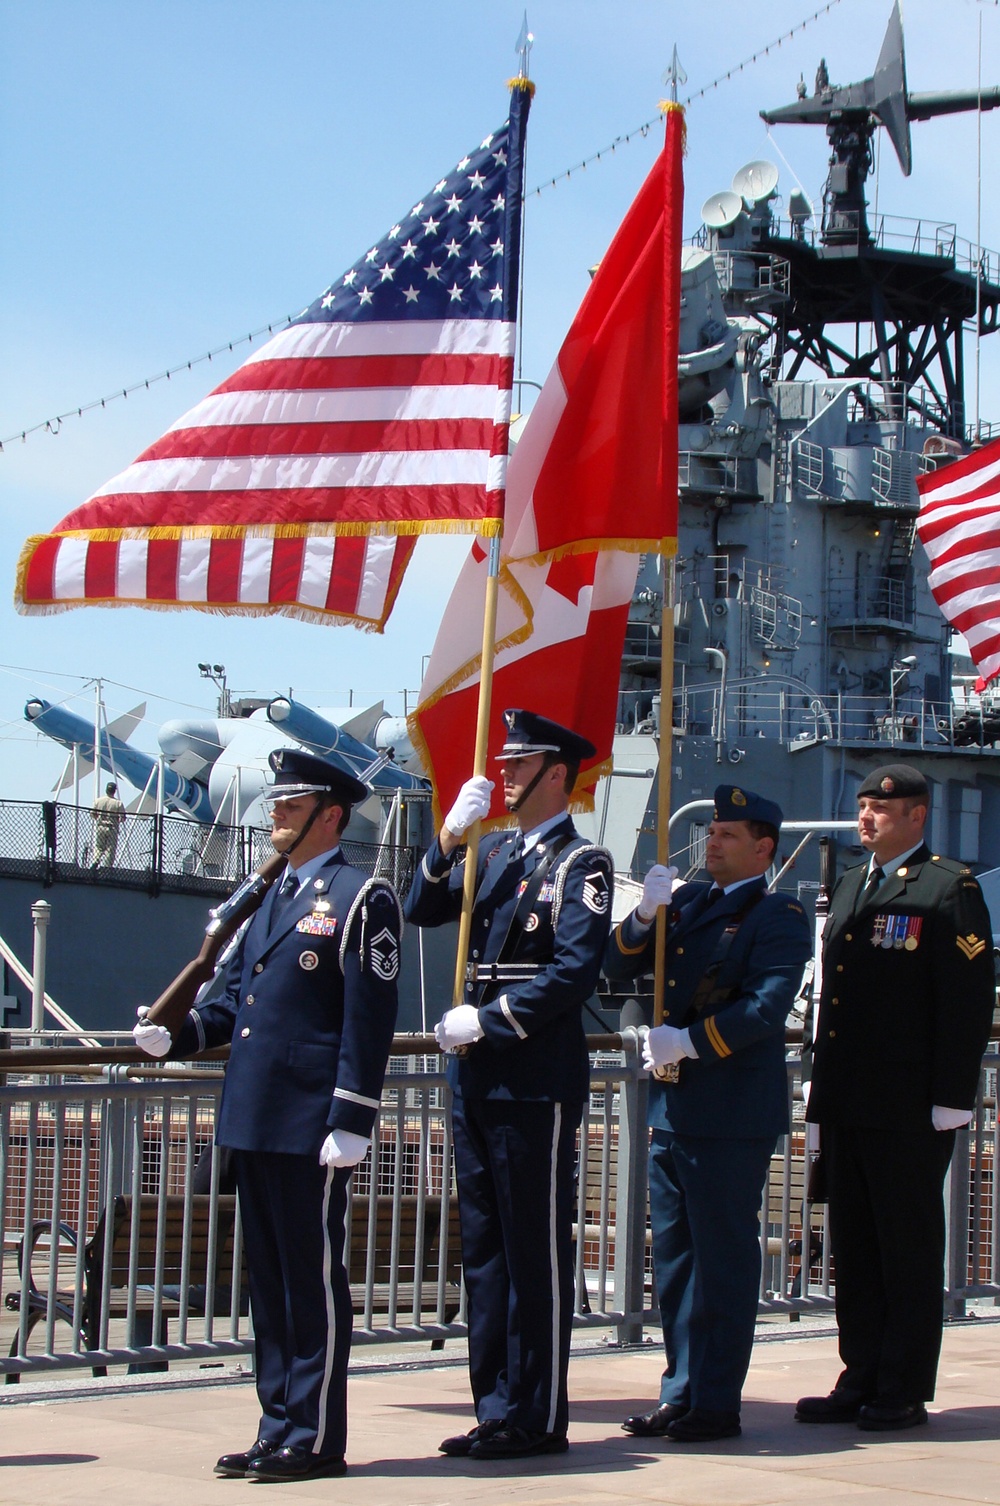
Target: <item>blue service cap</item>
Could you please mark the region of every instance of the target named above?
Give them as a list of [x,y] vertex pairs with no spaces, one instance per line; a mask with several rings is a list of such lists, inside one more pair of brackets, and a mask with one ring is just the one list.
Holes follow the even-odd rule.
[[761,821],[780,828],[784,817],[781,808],[774,802],[754,792],[735,785],[725,784],[717,787],[714,793],[714,819],[721,822],[736,821]]
[[280,748],[270,752],[269,763],[275,777],[265,796],[271,801],[309,794],[329,793],[338,802],[350,807],[366,799],[370,792],[368,786],[348,772],[315,755],[291,748]]
[[530,756],[549,753],[560,756],[575,765],[596,755],[596,748],[590,741],[545,716],[528,710],[512,708],[504,711],[503,716],[507,731],[506,739],[498,759]]

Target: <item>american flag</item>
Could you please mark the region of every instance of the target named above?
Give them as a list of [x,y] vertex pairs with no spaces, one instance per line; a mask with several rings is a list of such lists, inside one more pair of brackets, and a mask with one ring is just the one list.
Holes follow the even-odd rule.
[[524,133],[530,100],[527,80],[514,81],[510,119],[455,166],[313,303],[121,472],[48,533],[28,540],[20,559],[15,600],[21,612],[45,612],[83,605],[172,606],[353,621],[380,630],[388,616],[418,533],[438,531],[499,532],[502,518],[513,372]]
[[995,441],[972,454],[917,479],[921,500],[917,531],[931,564],[929,586],[946,619],[965,637],[971,655],[986,682],[1000,674],[1000,441]]
[[[597,778],[610,771],[624,635],[641,550],[672,551],[677,531],[677,361],[683,197],[683,114],[668,106],[664,147],[597,269],[511,458],[502,549],[489,744],[495,756],[504,740],[502,709],[511,705],[529,705],[592,740],[598,752],[579,775],[573,802],[590,810]],[[435,816],[447,811],[473,765],[481,665],[479,618],[485,587],[487,552],[476,539],[445,611],[409,729],[434,784]],[[498,787],[490,817],[494,824],[509,820]]]

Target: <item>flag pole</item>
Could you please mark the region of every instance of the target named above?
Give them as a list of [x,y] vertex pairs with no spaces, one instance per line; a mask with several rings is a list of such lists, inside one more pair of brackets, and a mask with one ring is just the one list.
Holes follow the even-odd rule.
[[[483,636],[473,773],[478,777],[486,773],[495,651],[501,534],[495,534],[490,540],[485,591]],[[456,1007],[464,1001],[466,970],[471,933],[472,913],[474,905],[481,823],[476,821],[467,834],[462,910],[460,918],[452,1003]]]
[[[508,246],[513,247],[512,260],[513,274],[505,279],[504,313],[516,330],[519,299],[522,244],[524,134],[534,86],[528,76],[528,61],[533,40],[525,17],[516,46],[520,62],[518,75],[509,81],[512,98],[508,169],[516,186],[516,194],[507,194],[505,234]],[[473,773],[476,777],[486,775],[495,653],[502,532],[502,519],[498,531],[490,536],[484,602],[484,617]],[[457,1007],[464,1002],[466,976],[476,884],[481,823],[476,821],[467,833],[462,912],[460,917],[452,1004]],[[511,385],[506,398],[506,421],[502,430],[504,467],[509,446],[509,425],[513,380],[513,362],[511,364]]]
[[[672,99],[662,106],[665,116],[664,297],[664,386],[667,397],[663,419],[663,477],[665,511],[676,518],[678,505],[678,434],[677,381],[682,205],[682,175],[680,169],[684,137],[684,113],[676,98],[677,82],[684,79],[675,48],[671,68]],[[660,540],[662,598],[657,823],[657,864],[669,865],[669,822],[671,809],[674,646],[677,536]],[[667,924],[666,907],[657,909],[654,949],[654,1026],[664,1023]],[[678,1081],[678,1066],[671,1065],[656,1069],[656,1077],[662,1081]]]

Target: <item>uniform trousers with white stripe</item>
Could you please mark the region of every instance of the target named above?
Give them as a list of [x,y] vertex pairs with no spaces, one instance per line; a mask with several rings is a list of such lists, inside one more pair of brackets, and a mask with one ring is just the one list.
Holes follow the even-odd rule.
[[573,1314],[574,1278],[571,1235],[575,1198],[576,1131],[582,1119],[583,1104],[464,1097],[456,1092],[453,1104],[453,1129],[465,1282],[467,1291],[470,1376],[478,1423],[495,1420],[530,1431],[565,1436],[568,1425],[567,1375]]
[[262,1414],[257,1437],[280,1446],[299,1446],[325,1458],[344,1455],[347,1429],[347,1375],[353,1316],[349,1283],[343,1260],[350,1170],[321,1167],[317,1158],[279,1153],[234,1151],[234,1158],[246,1252],[255,1340],[257,1392]]

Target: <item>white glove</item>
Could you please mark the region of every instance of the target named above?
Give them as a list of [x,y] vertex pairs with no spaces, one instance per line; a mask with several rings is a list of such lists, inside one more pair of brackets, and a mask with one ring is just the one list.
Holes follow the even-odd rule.
[[147,1055],[158,1058],[166,1056],[172,1046],[172,1037],[169,1031],[162,1025],[147,1023],[148,1006],[138,1006],[138,1021],[132,1032],[136,1045]]
[[467,829],[477,821],[483,819],[489,812],[494,782],[483,776],[473,776],[464,783],[453,806],[445,819],[444,825],[453,836],[461,837]]
[[675,866],[666,867],[656,863],[649,871],[644,881],[642,895],[637,908],[638,920],[648,925],[655,919],[657,908],[669,903],[678,874],[678,870]]
[[370,1142],[369,1137],[364,1137],[343,1129],[338,1129],[329,1133],[324,1141],[319,1154],[319,1162],[320,1166],[345,1168],[354,1166],[363,1160],[369,1148]]
[[811,1091],[811,1079],[804,1079],[801,1084],[801,1088],[804,1105],[808,1108],[809,1099]]
[[697,1059],[697,1053],[691,1043],[689,1031],[664,1024],[650,1029],[644,1036],[642,1053],[644,1070],[650,1072],[659,1067],[678,1063],[686,1057]]
[[435,1027],[434,1033],[438,1046],[445,1052],[453,1052],[457,1047],[473,1043],[483,1037],[484,1033],[477,1010],[473,1005],[460,1005],[448,1011]]
[[932,1108],[932,1124],[935,1131],[945,1131],[957,1129],[970,1123],[973,1116],[972,1111],[961,1110],[935,1105]]

